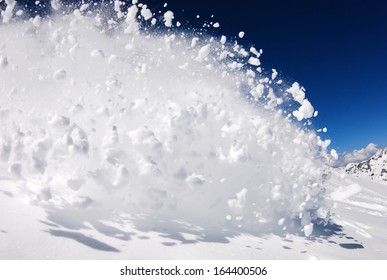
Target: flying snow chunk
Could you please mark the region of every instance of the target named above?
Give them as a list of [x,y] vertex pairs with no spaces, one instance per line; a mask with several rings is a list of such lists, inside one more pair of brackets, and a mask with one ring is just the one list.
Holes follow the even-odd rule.
[[5,11],[1,11],[1,15],[3,18],[3,23],[8,23],[11,19],[13,15],[13,11],[15,7],[16,3],[16,1],[14,0],[6,0],[6,4],[7,4]]
[[242,32],[239,32],[238,36],[240,36],[238,37],[242,39],[245,35],[245,32],[241,31]]
[[147,8],[143,8],[141,11],[141,16],[146,20],[148,20],[152,18],[152,12]]
[[210,54],[211,46],[212,45],[208,44],[204,46],[199,50],[198,56],[196,58],[197,61],[201,62],[205,60],[209,55]]
[[217,22],[213,24],[214,29],[215,28],[219,28],[220,26],[221,25]]
[[287,89],[286,92],[291,94],[293,96],[294,100],[301,104],[303,104],[303,100],[305,99],[305,92],[304,88],[300,87],[299,83],[295,82],[294,82],[291,88]]
[[332,155],[333,160],[336,160],[334,161],[338,160],[339,157],[336,150],[334,149],[333,148],[330,152],[331,157]]
[[136,18],[138,11],[138,7],[135,5],[134,5],[129,8],[128,8],[125,21],[128,25],[129,26],[125,29],[125,33],[130,34],[136,34],[139,30],[139,25],[136,19]]
[[223,46],[225,44],[227,39],[226,36],[222,35],[221,38],[221,40],[220,41]]
[[60,1],[58,0],[51,0],[51,8],[52,8],[56,11],[60,9]]
[[38,15],[36,16],[35,16],[33,20],[32,21],[32,22],[35,27],[39,27],[41,23],[42,18]]
[[308,119],[313,117],[314,109],[310,102],[306,99],[304,99],[301,106],[298,110],[293,112],[293,116],[297,118],[298,121],[300,121],[304,119]]
[[312,223],[305,225],[303,228],[304,233],[306,237],[308,237],[312,234],[313,230],[313,223]]
[[256,86],[255,90],[252,90],[251,93],[253,97],[257,100],[262,97],[262,96],[264,93],[265,88],[263,84],[262,85],[261,83]]
[[168,27],[172,27],[172,21],[174,18],[174,13],[172,11],[169,11],[165,12],[164,16],[165,26]]
[[82,12],[88,9],[89,8],[89,4],[82,4],[79,10]]
[[64,69],[58,69],[58,70],[54,72],[53,77],[56,80],[62,80],[66,79],[67,73]]
[[254,57],[250,57],[248,61],[248,63],[254,66],[260,66],[261,64],[259,59]]
[[239,192],[237,193],[235,198],[228,200],[228,205],[230,209],[235,211],[236,212],[237,212],[244,208],[244,207],[246,203],[246,198],[248,191],[246,188],[244,188]]
[[121,1],[117,0],[115,0],[114,3],[114,8],[115,12],[120,12],[121,10]]
[[277,69],[272,69],[272,72],[271,79],[274,80],[277,78],[278,74],[279,73],[275,70]]
[[256,48],[252,47],[250,48],[250,52],[254,54],[256,57],[260,57],[261,53],[256,50]]

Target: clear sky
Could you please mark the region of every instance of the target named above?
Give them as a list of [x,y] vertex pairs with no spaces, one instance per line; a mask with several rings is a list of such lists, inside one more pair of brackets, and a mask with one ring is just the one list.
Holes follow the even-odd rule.
[[[220,22],[219,34],[236,36],[240,30],[246,32],[244,44],[253,45],[264,50],[264,54],[261,59],[264,67],[268,70],[275,67],[288,82],[297,81],[306,88],[308,98],[319,112],[319,116],[314,122],[317,128],[328,127],[327,135],[332,141],[332,147],[342,152],[361,148],[372,142],[382,147],[387,146],[387,1],[381,0],[242,0],[235,1],[227,0],[144,0],[154,11],[163,10],[164,2],[168,3],[167,9],[174,11],[176,20],[193,25],[209,21],[214,14],[214,21]],[[19,2],[35,3],[35,1],[20,0]],[[197,14],[201,15],[201,19],[196,19]],[[77,2],[74,0],[64,0],[68,2]],[[41,0],[48,4],[50,0]]]
[[[236,1],[206,0],[185,1],[177,0],[170,0],[167,7],[174,11],[178,20],[190,19],[196,23],[196,14],[200,14],[203,21],[214,15],[214,20],[220,23],[220,33],[235,35],[242,30],[246,32],[246,43],[264,49],[262,60],[263,66],[269,69],[275,68],[290,81],[296,80],[307,89],[307,96],[319,112],[319,116],[315,122],[317,127],[328,127],[327,135],[332,141],[332,147],[342,152],[361,148],[372,142],[382,147],[387,146],[387,1],[381,0],[325,0],[321,1],[303,0],[240,0]],[[161,7],[165,1],[150,0],[145,2]]]

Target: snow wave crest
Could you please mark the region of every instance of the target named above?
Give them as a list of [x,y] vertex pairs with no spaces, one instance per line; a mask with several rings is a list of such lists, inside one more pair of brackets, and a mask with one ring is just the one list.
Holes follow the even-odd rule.
[[[228,224],[260,231],[276,228],[285,229],[298,219],[306,235],[311,235],[314,221],[329,219],[324,200],[324,166],[319,158],[324,156],[329,141],[322,141],[312,129],[305,128],[301,124],[316,115],[301,86],[296,82],[288,89],[282,88],[275,69],[268,78],[261,71],[259,58],[262,53],[254,48],[247,50],[236,43],[227,43],[225,35],[220,38],[190,35],[176,25],[173,12],[167,11],[162,18],[157,18],[146,5],[133,4],[125,11],[120,1],[115,1],[115,17],[111,20],[83,5],[70,13],[44,18],[37,17],[0,26],[0,37],[4,39],[0,51],[0,111],[2,132],[1,143],[1,169],[20,182],[20,188],[32,203],[39,205],[51,204],[60,207],[67,205],[92,210],[96,208],[133,213],[145,213],[171,219],[181,219],[195,223]],[[3,22],[10,22],[13,7],[3,14]],[[60,1],[52,1],[53,10],[59,10]],[[160,28],[152,31],[152,25]]]

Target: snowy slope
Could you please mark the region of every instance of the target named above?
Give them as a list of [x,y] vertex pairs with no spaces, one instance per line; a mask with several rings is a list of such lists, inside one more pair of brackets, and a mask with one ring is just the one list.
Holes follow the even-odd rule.
[[43,208],[20,201],[15,187],[11,182],[2,180],[0,186],[0,202],[3,210],[0,214],[0,259],[7,259],[387,259],[387,222],[387,187],[370,180],[348,176],[342,179],[340,175],[334,175],[330,181],[332,201],[334,205],[334,224],[317,230],[308,238],[296,234],[286,233],[255,233],[225,228],[220,231],[209,226],[192,225],[182,220],[151,220],[120,213],[112,213],[102,219],[98,215],[76,208],[68,207],[63,209]]
[[381,149],[376,152],[376,154],[369,159],[358,163],[351,163],[347,165],[344,169],[348,174],[353,174],[357,176],[365,176],[370,178],[376,180],[387,182],[387,148]]

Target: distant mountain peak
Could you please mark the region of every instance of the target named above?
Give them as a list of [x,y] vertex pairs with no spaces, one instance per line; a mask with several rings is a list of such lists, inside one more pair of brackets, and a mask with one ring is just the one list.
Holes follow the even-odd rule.
[[368,159],[359,163],[350,163],[346,165],[345,170],[348,174],[353,174],[359,176],[366,176],[371,178],[377,180],[387,181],[387,148],[383,148],[378,150],[375,155]]

